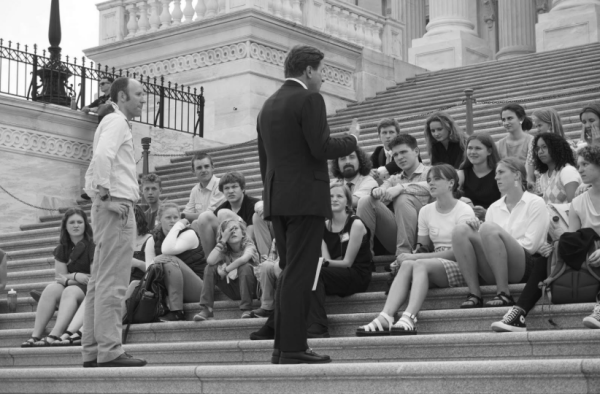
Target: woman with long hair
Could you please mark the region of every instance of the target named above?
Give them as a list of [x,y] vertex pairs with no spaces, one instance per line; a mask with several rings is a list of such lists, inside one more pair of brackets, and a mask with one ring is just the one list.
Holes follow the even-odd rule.
[[[37,307],[34,328],[31,338],[24,342],[20,347],[47,346],[61,339],[62,334],[73,335],[73,332],[66,332],[67,325],[71,322],[85,296],[95,249],[93,241],[92,230],[84,211],[79,208],[72,208],[66,211],[61,222],[59,244],[54,251],[56,276],[55,282],[48,284],[42,293]],[[48,336],[41,338],[48,323],[53,316],[58,304],[58,313],[55,325]]]
[[136,222],[136,238],[132,263],[130,282],[142,279],[146,270],[145,255],[145,248],[147,240],[152,236],[148,230],[148,224],[145,213],[140,205],[135,205],[134,211]]
[[528,132],[533,126],[532,120],[527,116],[523,107],[515,103],[505,105],[501,110],[501,121],[508,135],[497,142],[498,151],[501,159],[509,157],[516,157],[522,161],[526,160],[529,147],[533,138]]
[[[451,244],[452,232],[456,226],[477,219],[471,207],[458,199],[458,174],[450,164],[440,164],[432,167],[427,176],[431,196],[437,200],[425,206],[419,211],[417,249],[414,254],[408,253],[400,254],[392,268],[398,271],[389,292],[383,311],[370,323],[357,329],[356,336],[396,335],[416,335],[417,315],[425,299],[430,287],[444,288],[449,287],[460,287],[465,285],[453,252]],[[400,319],[394,324],[394,315],[408,298],[408,304]]]
[[452,117],[444,112],[436,112],[426,120],[424,133],[431,165],[443,163],[451,164],[457,170],[463,161],[464,153],[466,149],[465,134]]
[[472,202],[476,216],[481,220],[485,220],[485,214],[489,206],[500,198],[500,193],[495,178],[495,171],[497,163],[500,160],[496,145],[491,137],[486,133],[475,133],[467,138],[467,147],[466,156],[458,172],[460,187],[464,198],[468,198]]
[[496,182],[503,197],[488,207],[484,224],[474,220],[457,226],[452,237],[452,246],[461,271],[470,292],[460,308],[477,308],[483,306],[479,280],[479,276],[488,284],[497,284],[497,294],[495,298],[487,302],[485,306],[510,306],[515,304],[508,287],[508,283],[525,283],[529,277],[533,264],[531,256],[536,253],[545,244],[550,222],[544,199],[526,191],[526,170],[523,162],[516,158],[510,157],[501,160],[496,167]]

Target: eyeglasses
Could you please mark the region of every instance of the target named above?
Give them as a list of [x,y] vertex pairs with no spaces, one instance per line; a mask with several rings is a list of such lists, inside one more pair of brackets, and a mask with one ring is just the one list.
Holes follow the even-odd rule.
[[549,149],[545,146],[542,147],[536,146],[532,149],[536,152],[544,151],[547,152],[548,150]]
[[99,85],[101,86],[108,85],[111,83],[109,82],[100,82]]

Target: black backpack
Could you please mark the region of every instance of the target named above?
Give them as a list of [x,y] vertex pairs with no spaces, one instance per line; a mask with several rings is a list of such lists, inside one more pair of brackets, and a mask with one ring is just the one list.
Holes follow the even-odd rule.
[[123,332],[122,344],[125,344],[131,324],[149,323],[158,321],[160,316],[164,315],[168,310],[166,303],[167,290],[164,283],[165,277],[163,269],[163,264],[152,264],[147,270],[144,276],[134,290],[130,298],[126,300],[126,310],[122,323],[127,325]]

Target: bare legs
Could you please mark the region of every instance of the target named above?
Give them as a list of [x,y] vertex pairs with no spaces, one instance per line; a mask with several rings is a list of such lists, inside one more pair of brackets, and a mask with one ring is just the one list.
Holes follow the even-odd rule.
[[35,322],[32,337],[41,337],[44,331],[46,326],[54,314],[57,303],[59,307],[57,319],[51,334],[58,336],[64,333],[67,326],[72,320],[77,311],[79,305],[85,296],[82,290],[76,286],[71,286],[65,287],[57,283],[50,283],[44,290],[40,298],[37,309]]

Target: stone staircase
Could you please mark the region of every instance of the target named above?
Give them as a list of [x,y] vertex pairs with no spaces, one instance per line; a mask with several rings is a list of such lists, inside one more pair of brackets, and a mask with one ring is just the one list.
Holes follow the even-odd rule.
[[[600,331],[584,329],[580,321],[591,312],[594,304],[537,305],[526,320],[530,332],[498,334],[490,331],[490,324],[501,317],[508,308],[457,310],[467,292],[466,288],[430,290],[418,323],[419,336],[408,337],[355,338],[354,329],[375,317],[385,302],[384,292],[387,275],[381,267],[390,262],[391,256],[376,257],[377,271],[367,292],[344,298],[328,297],[327,304],[332,338],[308,341],[316,351],[331,355],[335,363],[325,365],[270,366],[271,341],[248,341],[248,334],[262,326],[263,319],[241,320],[237,303],[217,294],[215,321],[197,323],[190,320],[198,309],[198,304],[185,304],[187,321],[137,325],[132,327],[126,350],[149,361],[149,366],[138,369],[82,369],[80,351],[77,347],[21,349],[18,345],[30,336],[34,321],[36,304],[27,294],[32,289],[43,289],[54,277],[52,251],[58,241],[60,220],[61,214],[43,216],[38,223],[21,226],[20,232],[0,234],[0,248],[8,252],[9,286],[19,293],[17,313],[7,314],[6,295],[0,297],[0,392],[286,392],[497,392],[600,392]],[[571,138],[579,138],[580,127],[578,113],[584,103],[598,99],[600,90],[600,45],[595,44],[565,50],[536,54],[514,59],[419,75],[360,103],[350,105],[329,119],[333,134],[346,131],[352,118],[358,117],[362,126],[361,145],[370,153],[378,143],[375,125],[383,117],[397,117],[402,129],[419,139],[423,158],[427,158],[422,129],[426,114],[442,107],[463,125],[465,121],[464,89],[473,87],[477,101],[474,107],[475,132],[485,131],[500,139],[504,132],[499,121],[500,103],[483,103],[518,99],[530,114],[534,108],[552,106],[560,112],[566,132]],[[256,141],[248,143],[212,151],[218,177],[230,170],[241,171],[246,177],[248,194],[260,197],[261,187]],[[190,156],[182,156],[156,169],[163,180],[163,196],[183,207],[196,180],[190,170]],[[511,285],[511,293],[518,297],[524,285]],[[486,299],[494,295],[495,287],[483,287]],[[550,331],[549,313],[558,327]]]

